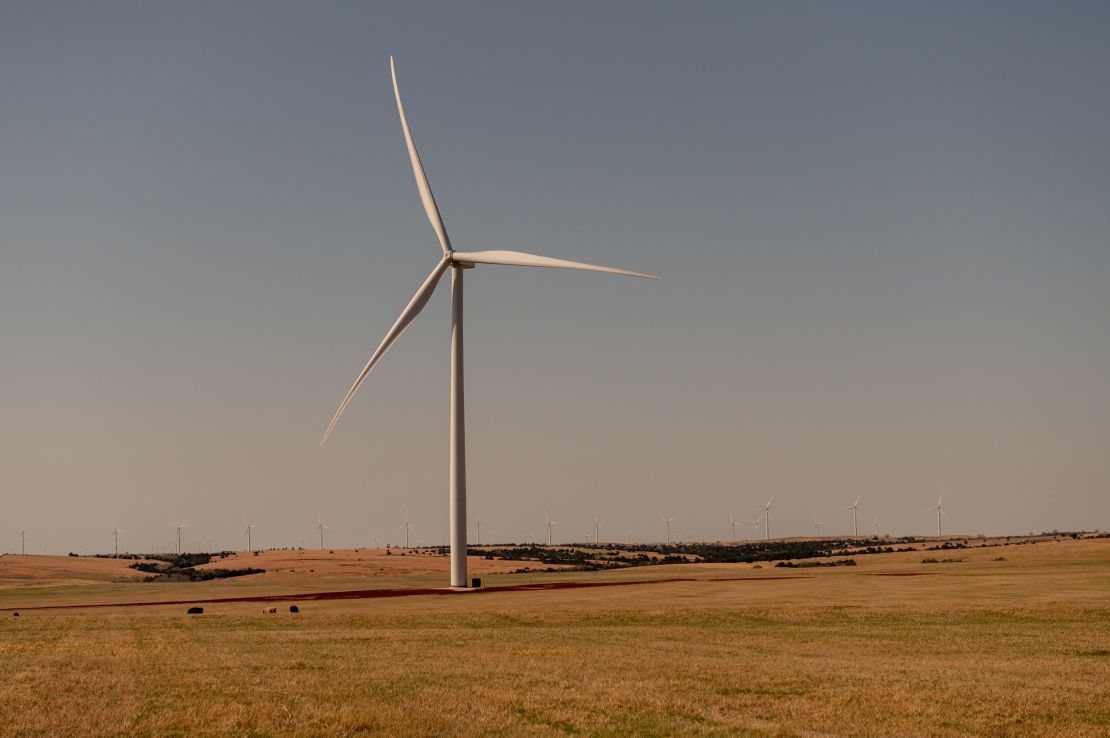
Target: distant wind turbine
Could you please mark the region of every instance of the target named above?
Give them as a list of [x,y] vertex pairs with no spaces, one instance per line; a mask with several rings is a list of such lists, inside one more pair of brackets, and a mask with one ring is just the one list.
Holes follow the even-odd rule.
[[547,545],[550,546],[552,545],[552,527],[558,525],[558,523],[550,518],[550,517],[545,509],[545,513],[547,532]]
[[409,539],[410,531],[413,527],[409,521],[408,511],[406,508],[404,519],[399,527],[403,528],[405,532],[405,544],[406,548],[410,547],[409,543]]
[[734,543],[737,541],[736,528],[740,521],[736,521],[732,512],[730,512],[730,524],[732,531],[732,542]]
[[632,539],[633,531],[632,529],[628,529],[627,533],[628,541],[628,545],[632,545]]
[[186,523],[182,523],[178,524],[175,524],[177,540],[177,552],[179,556],[182,552],[181,541],[181,532],[184,527],[188,527]]
[[858,536],[858,521],[857,516],[859,503],[863,495],[859,495],[853,504],[843,509],[852,510],[853,526],[853,536]]
[[753,533],[754,537],[753,540],[758,540],[759,526],[762,521],[762,516],[754,520],[746,521],[749,524],[753,525]]
[[252,531],[258,526],[254,525],[245,523],[245,533],[247,537],[247,544],[248,542],[247,550],[248,552],[253,551],[251,540]]
[[948,517],[944,511],[942,506],[943,494],[942,494],[938,501],[937,505],[926,509],[922,512],[930,512],[935,510],[937,513],[937,536],[942,537],[942,516],[946,518]]
[[660,519],[665,522],[666,528],[666,540],[667,544],[671,544],[671,534],[670,525],[674,520],[674,518],[667,518],[661,515],[660,514]]
[[769,529],[769,524],[771,507],[774,497],[773,495],[764,506],[753,509],[764,512],[762,516],[765,526],[765,540],[770,540]]
[[817,520],[816,516],[811,514],[815,527],[815,537],[820,537],[820,528],[823,524],[821,521]]
[[873,537],[878,539],[878,531],[880,527],[884,526],[880,523],[876,513],[872,527]]
[[318,532],[319,536],[320,550],[324,550],[324,531],[328,529],[327,525],[323,523],[322,518],[318,513],[318,521],[315,527]]
[[114,556],[118,556],[118,542],[119,534],[124,532],[114,526],[112,531],[114,538]]
[[599,530],[599,519],[597,513],[595,513],[594,528],[594,540],[595,544],[600,543]]
[[26,555],[25,550],[25,540],[26,532],[25,528],[21,527],[19,534],[21,538],[21,555]]
[[442,250],[441,258],[367,362],[339,406],[321,441],[321,446],[328,439],[341,415],[367,376],[383,355],[425,307],[445,272],[451,269],[452,301],[450,383],[449,490],[451,587],[465,587],[467,559],[464,382],[463,341],[463,276],[465,271],[481,264],[564,268],[626,275],[655,279],[653,275],[513,251],[488,251],[464,252],[454,251],[411,134],[400,95],[392,57],[390,63],[394,93],[411,164],[424,210],[435,231]]

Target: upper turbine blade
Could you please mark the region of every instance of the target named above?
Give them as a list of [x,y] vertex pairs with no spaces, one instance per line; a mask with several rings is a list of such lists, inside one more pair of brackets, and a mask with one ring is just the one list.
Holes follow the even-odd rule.
[[328,427],[321,441],[321,446],[325,443],[336,425],[342,413],[351,400],[361,384],[382,356],[426,305],[449,263],[448,259],[444,258],[437,265],[413,297],[373,354],[349,390]]
[[436,232],[444,253],[451,251],[451,244],[439,211],[411,133],[404,110],[399,90],[393,57],[391,55],[390,60],[391,73],[396,102],[403,130],[410,159],[421,200],[428,218]]
[[618,274],[658,280],[659,277],[644,273],[572,261],[515,251],[493,250],[474,252],[456,252],[452,255],[456,261],[492,264],[573,269]]

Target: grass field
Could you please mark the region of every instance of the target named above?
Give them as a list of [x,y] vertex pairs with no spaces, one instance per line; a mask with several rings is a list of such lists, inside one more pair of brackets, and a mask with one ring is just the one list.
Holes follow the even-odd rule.
[[[495,583],[697,577],[690,581],[592,589],[491,593],[298,603],[302,613],[261,614],[259,603],[206,604],[204,616],[186,616],[182,606],[0,612],[0,736],[212,735],[615,736],[1110,736],[1110,538],[943,552],[961,562],[923,565],[920,552],[863,556],[856,567],[789,570],[743,565],[690,565],[604,572],[491,575]],[[167,598],[309,591],[314,580],[290,571],[289,579],[157,584],[114,582],[0,589],[0,608]],[[438,574],[367,577],[337,573],[324,584],[338,588],[443,584]]]

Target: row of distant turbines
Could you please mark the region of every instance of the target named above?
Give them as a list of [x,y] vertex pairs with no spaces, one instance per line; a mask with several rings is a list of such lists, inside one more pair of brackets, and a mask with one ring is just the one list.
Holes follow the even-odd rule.
[[[762,513],[754,520],[739,520],[730,512],[729,521],[733,542],[738,542],[737,527],[753,526],[754,539],[759,539],[759,530],[762,524],[764,540],[771,540],[770,522],[774,496],[763,505],[751,509]],[[601,542],[601,524],[599,516],[595,514],[592,524],[582,533],[587,544]],[[665,527],[666,544],[681,542],[683,535],[680,531],[672,534],[672,524],[677,518],[659,515]],[[921,512],[937,512],[937,536],[943,536],[943,519],[947,519],[947,513],[943,509],[943,494],[936,504]],[[841,509],[852,512],[852,536],[859,536],[858,515],[862,494],[850,505]],[[411,547],[410,534],[414,527],[407,511],[397,528],[405,533],[405,547]],[[320,550],[325,548],[325,533],[330,527],[323,522],[322,516],[318,516],[315,524]],[[258,526],[244,521],[243,533],[247,551],[253,551],[253,532]],[[546,544],[553,545],[553,529],[559,525],[545,509]],[[189,523],[173,523],[176,536],[176,550],[179,555],[183,552],[182,531]],[[124,531],[114,526],[112,530],[114,555],[119,555],[119,540]],[[476,545],[483,545],[480,513],[474,523]],[[876,514],[871,525],[872,536],[878,537],[880,529],[884,527]],[[814,526],[813,536],[820,537],[824,523],[811,514]],[[26,528],[20,528],[21,554],[26,554]],[[633,529],[627,529],[627,544],[632,545]],[[529,543],[535,543],[535,531],[527,535]],[[211,553],[213,539],[209,536],[208,549]],[[384,543],[375,536],[375,542],[380,546]],[[300,543],[303,549],[306,540],[303,536]]]

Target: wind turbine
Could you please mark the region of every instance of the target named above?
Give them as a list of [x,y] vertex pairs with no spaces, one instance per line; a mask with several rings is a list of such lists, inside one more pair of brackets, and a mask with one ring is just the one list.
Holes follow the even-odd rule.
[[667,518],[660,515],[660,519],[666,524],[667,536],[667,544],[671,544],[671,538],[670,525],[674,520],[674,518]]
[[480,513],[476,517],[476,545],[481,547],[480,524]]
[[25,555],[25,539],[26,533],[25,528],[21,528],[20,532],[19,534],[21,538],[21,555]]
[[343,412],[367,376],[385,353],[426,305],[444,273],[450,268],[452,292],[449,446],[449,470],[451,587],[465,587],[467,562],[464,380],[463,339],[463,272],[480,264],[563,268],[611,273],[655,279],[652,275],[514,251],[488,251],[466,252],[455,251],[448,236],[411,133],[401,100],[392,56],[390,62],[394,94],[413,171],[424,210],[437,236],[442,252],[441,258],[371,356],[340,404],[321,441],[321,446],[326,442]]
[[596,544],[600,542],[599,533],[599,521],[598,516],[595,512],[594,529],[594,540]]
[[212,550],[212,546],[213,540],[211,536],[209,536],[208,541],[208,552],[211,556]]
[[764,511],[762,516],[765,526],[765,540],[770,540],[769,531],[770,510],[774,497],[773,495],[764,506],[752,509],[755,510]]
[[123,531],[114,526],[112,531],[114,538],[114,556],[118,556],[118,537]]
[[745,521],[749,524],[753,525],[753,529],[754,536],[753,540],[758,540],[759,525],[762,521],[762,516],[761,516],[755,520]]
[[181,553],[181,532],[182,528],[187,527],[187,523],[182,523],[178,524],[175,524],[177,539],[177,554],[180,555]]
[[628,545],[632,545],[632,538],[633,532],[630,528],[627,532],[628,541]]
[[858,536],[858,522],[857,515],[859,503],[863,495],[859,495],[856,500],[852,505],[845,508],[844,509],[853,511],[853,536]]
[[322,517],[318,514],[318,521],[315,529],[319,532],[320,550],[324,550],[324,531],[329,528],[322,521]]
[[585,542],[587,546],[590,542],[591,533],[588,530],[583,532],[583,534],[585,537]]
[[404,519],[399,527],[403,528],[405,530],[405,534],[406,548],[410,547],[409,546],[409,533],[412,527],[413,527],[410,523],[408,517],[408,511],[406,508]]
[[883,526],[878,520],[877,514],[876,513],[872,527],[873,537],[878,539],[878,529]]
[[732,512],[730,512],[730,525],[732,529],[732,541],[734,544],[737,540],[736,531],[736,526],[738,525],[738,521],[736,521]]
[[248,545],[247,550],[249,552],[253,550],[252,548],[251,539],[252,530],[258,526],[249,524],[245,524],[245,531],[247,538]]
[[547,532],[547,545],[550,546],[552,545],[552,527],[558,525],[558,523],[550,518],[546,510],[545,509],[545,513]]
[[811,513],[815,527],[815,537],[820,537],[820,528],[823,524],[822,522],[817,520],[816,516]]
[[942,536],[942,515],[947,519],[947,515],[942,508],[943,493],[938,500],[938,504],[923,511],[924,512],[937,511],[937,535],[938,537]]

